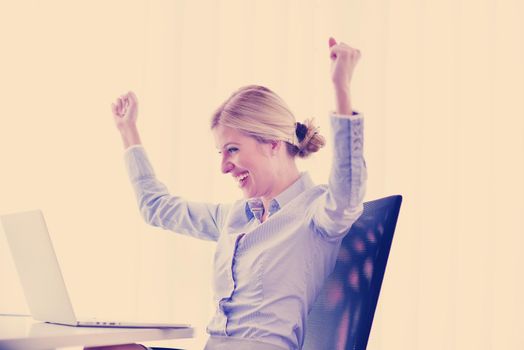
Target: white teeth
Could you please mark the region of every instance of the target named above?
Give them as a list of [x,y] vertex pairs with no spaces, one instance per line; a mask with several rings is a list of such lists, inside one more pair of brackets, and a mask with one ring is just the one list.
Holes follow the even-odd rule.
[[239,182],[245,179],[248,175],[247,171],[246,173],[244,173],[236,177],[237,181],[239,181]]

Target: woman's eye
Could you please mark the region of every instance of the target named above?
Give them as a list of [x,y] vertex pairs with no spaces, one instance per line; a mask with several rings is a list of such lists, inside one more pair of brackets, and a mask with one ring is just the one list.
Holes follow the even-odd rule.
[[[231,148],[226,149],[227,154],[231,155],[232,154],[239,151],[239,149],[235,147],[231,147]],[[218,151],[218,154],[222,155],[222,151]]]

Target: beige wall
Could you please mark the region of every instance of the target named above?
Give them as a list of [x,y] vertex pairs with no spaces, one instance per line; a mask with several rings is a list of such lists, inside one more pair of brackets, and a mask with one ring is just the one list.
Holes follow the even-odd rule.
[[[197,339],[176,344],[198,349],[205,340],[204,329],[212,311],[210,283],[213,245],[150,227],[141,221],[123,166],[121,141],[111,119],[110,103],[128,89],[136,92],[140,100],[139,129],[157,173],[173,192],[201,201],[230,201],[241,195],[230,178],[219,173],[219,161],[207,124],[211,112],[239,86],[256,83],[270,87],[286,100],[299,120],[315,116],[325,134],[329,134],[328,112],[335,107],[329,79],[328,36],[361,49],[362,57],[353,80],[353,103],[366,117],[366,157],[369,173],[367,200],[399,192],[405,196],[368,349],[524,349],[522,326],[524,284],[522,274],[524,263],[520,249],[524,244],[521,218],[524,211],[524,29],[521,23],[524,7],[520,0],[364,1],[25,1],[0,2],[0,158],[2,166],[0,186],[0,212],[39,208],[43,209],[74,302],[80,314],[170,321],[178,315],[199,327]],[[0,312],[27,312],[4,239],[0,234]],[[326,182],[331,150],[329,146],[313,158],[299,164],[317,183]]]

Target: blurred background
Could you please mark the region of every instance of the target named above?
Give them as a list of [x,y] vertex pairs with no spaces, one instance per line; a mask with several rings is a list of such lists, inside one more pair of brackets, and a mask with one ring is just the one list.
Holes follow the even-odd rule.
[[[365,152],[369,175],[366,200],[402,193],[404,200],[367,349],[524,349],[523,322],[524,268],[522,215],[524,210],[524,3],[519,0],[336,0],[326,1],[210,0],[0,1],[0,6],[0,213],[39,208],[43,211],[77,314],[126,319],[191,322],[196,328],[196,339],[148,344],[202,349],[207,337],[204,330],[213,312],[211,278],[214,243],[196,240],[146,225],[141,219],[124,166],[122,142],[113,122],[110,105],[119,96],[132,89],[140,99],[138,124],[142,139],[157,174],[173,194],[208,202],[230,202],[242,196],[233,179],[220,173],[220,160],[208,125],[214,109],[242,85],[255,84],[268,86],[285,100],[299,121],[315,116],[323,134],[329,137],[328,113],[336,107],[330,79],[329,36],[361,50],[362,56],[352,79],[352,106],[365,116]],[[0,234],[0,313],[28,313],[27,307],[4,237]],[[299,164],[318,183],[326,183],[332,150],[329,143],[325,149]]]

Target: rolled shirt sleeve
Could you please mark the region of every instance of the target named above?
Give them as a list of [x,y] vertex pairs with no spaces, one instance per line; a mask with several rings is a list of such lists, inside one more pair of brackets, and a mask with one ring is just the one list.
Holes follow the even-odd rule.
[[330,119],[332,131],[333,157],[327,190],[314,212],[313,221],[317,231],[325,238],[337,238],[345,235],[353,223],[359,218],[363,211],[363,202],[367,177],[366,164],[363,155],[363,119],[360,113],[354,111],[353,116],[341,115],[331,112]]
[[148,224],[202,239],[216,241],[220,235],[220,231],[230,206],[226,204],[214,204],[188,201],[178,196],[171,195],[165,185],[157,179],[143,146],[135,145],[125,149],[124,158],[127,172],[135,193],[141,215]]

